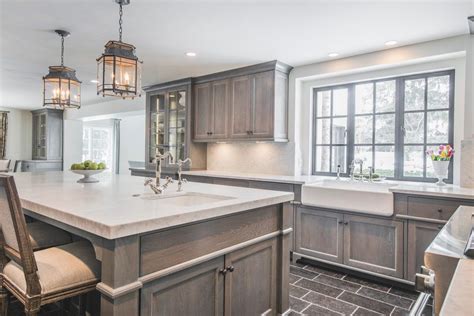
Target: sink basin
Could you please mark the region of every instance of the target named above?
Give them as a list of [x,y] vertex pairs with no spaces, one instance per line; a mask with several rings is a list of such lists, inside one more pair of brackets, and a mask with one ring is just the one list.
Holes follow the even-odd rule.
[[149,193],[141,195],[140,198],[146,200],[159,200],[163,203],[175,206],[195,206],[203,204],[208,204],[218,202],[225,200],[233,199],[233,197],[200,193],[192,192],[176,192],[172,193],[160,195]]
[[302,192],[302,204],[307,205],[370,214],[389,216],[393,215],[393,195],[388,188],[398,185],[393,183],[379,182],[370,183],[345,180],[338,180],[326,179],[315,183],[303,185]]

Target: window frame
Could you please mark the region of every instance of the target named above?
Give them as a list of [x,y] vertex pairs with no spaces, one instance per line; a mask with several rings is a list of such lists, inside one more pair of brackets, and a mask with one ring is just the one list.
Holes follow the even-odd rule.
[[[341,176],[349,176],[349,167],[354,158],[355,146],[355,116],[371,115],[373,120],[372,143],[365,145],[373,149],[377,146],[385,145],[375,143],[375,117],[380,114],[388,113],[395,114],[394,149],[394,176],[386,179],[405,181],[430,182],[436,182],[438,179],[426,177],[428,160],[427,156],[424,154],[423,167],[423,177],[416,177],[404,176],[404,121],[405,113],[415,112],[424,114],[424,133],[423,140],[424,153],[427,147],[433,145],[427,142],[427,113],[437,111],[448,111],[448,144],[454,145],[454,108],[455,86],[455,69],[435,71],[414,74],[381,78],[326,86],[317,87],[313,88],[312,105],[312,132],[311,151],[312,157],[311,166],[313,175],[331,176],[335,176],[336,172],[331,172],[332,139],[332,122],[330,133],[330,143],[327,145],[330,149],[330,165],[329,172],[316,171],[316,166],[317,162],[316,151],[317,146],[322,146],[316,144],[317,122],[317,96],[319,91],[331,91],[331,121],[334,117],[332,113],[333,90],[344,88],[348,88],[348,96],[346,144],[341,146],[347,146],[345,172],[340,173]],[[449,76],[449,83],[450,87],[449,91],[448,108],[444,109],[427,109],[428,87],[427,83],[429,77],[439,77],[441,76]],[[423,110],[413,110],[405,111],[405,81],[415,79],[425,79],[424,104]],[[376,84],[379,82],[392,81],[395,80],[395,112],[376,112]],[[355,114],[355,86],[370,83],[373,85],[373,91],[374,109],[371,113],[359,114]],[[444,181],[448,183],[453,183],[453,174],[454,156],[448,170],[448,178]],[[375,166],[375,151],[372,149],[372,165]],[[412,143],[407,143],[408,147]]]

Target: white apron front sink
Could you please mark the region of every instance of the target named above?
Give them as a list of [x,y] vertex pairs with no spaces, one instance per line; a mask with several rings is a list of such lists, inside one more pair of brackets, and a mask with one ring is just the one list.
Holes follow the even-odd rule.
[[378,182],[371,183],[346,180],[325,179],[318,182],[304,185],[302,186],[302,203],[306,205],[334,209],[370,214],[386,216],[393,216],[393,195],[388,188],[398,185],[394,183]]

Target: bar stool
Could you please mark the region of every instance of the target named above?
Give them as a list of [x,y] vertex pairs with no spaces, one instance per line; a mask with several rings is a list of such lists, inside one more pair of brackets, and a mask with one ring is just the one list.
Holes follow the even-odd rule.
[[93,291],[100,280],[100,262],[96,259],[94,250],[89,241],[79,241],[56,247],[52,247],[34,252],[17,191],[13,177],[8,175],[0,175],[0,223],[1,227],[0,242],[0,315],[7,315],[8,307],[9,293],[13,294],[24,306],[26,315],[35,316],[42,306]]

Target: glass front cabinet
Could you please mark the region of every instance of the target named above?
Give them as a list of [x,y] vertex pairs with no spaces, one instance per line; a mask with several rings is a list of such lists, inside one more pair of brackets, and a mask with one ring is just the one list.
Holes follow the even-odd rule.
[[[147,94],[146,137],[147,141],[146,148],[146,169],[155,169],[155,156],[157,152],[163,153],[167,151],[171,152],[175,160],[181,159],[183,160],[191,155],[191,121],[190,117],[191,113],[190,104],[191,106],[191,79],[190,79],[144,88]],[[164,171],[174,169],[167,160],[163,164]]]

